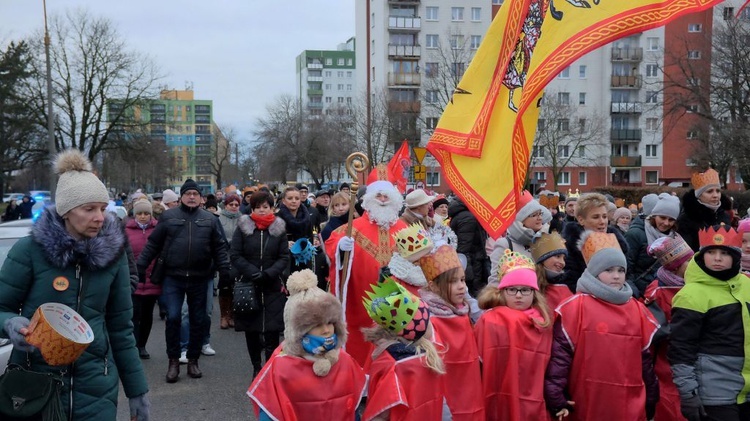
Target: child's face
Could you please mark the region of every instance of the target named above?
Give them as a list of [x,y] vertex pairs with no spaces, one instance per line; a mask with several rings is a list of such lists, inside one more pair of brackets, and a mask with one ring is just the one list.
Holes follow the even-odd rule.
[[557,272],[562,272],[565,267],[565,256],[562,254],[558,254],[544,260],[543,265],[546,269]]
[[449,286],[449,299],[451,304],[455,306],[459,306],[463,304],[465,299],[466,291],[465,275],[462,273],[452,280]]
[[503,289],[503,294],[504,294],[507,306],[512,309],[521,311],[528,310],[532,305],[534,297],[534,290],[531,288],[523,286],[511,286]]
[[716,271],[721,271],[729,269],[732,267],[732,259],[731,255],[727,251],[720,248],[714,248],[707,250],[704,254],[704,262],[707,268]]
[[742,253],[745,254],[750,254],[750,232],[748,232],[743,234],[742,239]]
[[345,202],[338,202],[333,205],[333,212],[335,216],[340,216],[348,212],[349,208],[349,203]]
[[320,324],[316,326],[308,332],[309,335],[322,337],[327,338],[332,337],[335,332],[334,323],[326,323],[324,324]]
[[625,268],[618,266],[614,266],[606,269],[598,275],[598,279],[603,283],[617,290],[622,288],[626,281],[626,273]]

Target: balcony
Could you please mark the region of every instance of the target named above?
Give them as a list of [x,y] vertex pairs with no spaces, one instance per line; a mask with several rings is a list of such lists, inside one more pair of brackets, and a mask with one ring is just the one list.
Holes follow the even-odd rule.
[[323,90],[321,89],[307,89],[307,92],[308,96],[322,96],[323,94]]
[[421,57],[421,45],[404,45],[388,44],[388,52],[389,58],[397,58],[401,57],[412,58],[417,58]]
[[322,82],[323,80],[323,76],[312,76],[308,75],[307,80],[309,82]]
[[617,181],[613,181],[612,180],[611,185],[615,186],[626,187],[642,187],[642,183],[640,182],[633,182]]
[[323,64],[319,62],[309,62],[311,63],[307,63],[307,68],[310,69],[323,69]]
[[401,85],[420,85],[421,81],[421,75],[418,73],[396,73],[388,72],[388,86]]
[[632,48],[613,48],[611,55],[611,61],[616,62],[640,62],[643,58],[643,49],[639,47],[634,47]]
[[420,101],[400,102],[390,101],[388,104],[389,111],[399,113],[419,113],[421,109],[421,105]]
[[612,129],[610,139],[614,141],[640,141],[642,138],[642,129]]
[[618,113],[639,114],[643,112],[643,104],[640,102],[611,102],[611,113],[615,114]]
[[323,107],[323,103],[321,102],[308,102],[307,105],[308,108],[313,109],[322,109]]
[[616,88],[630,88],[637,89],[641,88],[642,84],[642,77],[638,75],[621,76],[611,75],[611,87]]
[[636,156],[611,156],[610,165],[613,167],[641,167],[641,154]]
[[389,5],[390,4],[401,5],[418,5],[420,2],[420,0],[388,0]]
[[389,16],[388,29],[391,30],[419,31],[421,28],[421,18],[417,17],[407,17]]

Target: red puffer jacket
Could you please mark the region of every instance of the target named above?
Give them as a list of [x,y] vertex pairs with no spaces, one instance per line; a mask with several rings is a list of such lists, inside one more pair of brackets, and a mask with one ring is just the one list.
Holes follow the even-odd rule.
[[[144,230],[139,226],[134,218],[129,219],[125,227],[125,232],[134,254],[136,261],[146,244],[149,237],[157,224],[157,220],[153,217]],[[146,283],[138,283],[134,294],[139,295],[160,295],[162,292],[162,286],[151,283],[151,273],[156,259],[149,266],[146,271]]]

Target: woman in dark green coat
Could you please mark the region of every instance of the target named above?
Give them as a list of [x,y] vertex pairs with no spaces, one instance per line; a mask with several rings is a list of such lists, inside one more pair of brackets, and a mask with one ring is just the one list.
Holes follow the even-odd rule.
[[[0,271],[0,322],[4,328],[2,332],[15,345],[9,362],[25,366],[29,363],[32,371],[63,373],[64,386],[61,398],[63,408],[69,420],[116,420],[119,381],[130,401],[131,416],[139,421],[148,420],[150,403],[147,397],[148,388],[133,336],[131,289],[127,259],[124,252],[125,236],[119,221],[105,210],[109,199],[107,189],[92,172],[89,160],[77,150],[64,152],[58,156],[56,167],[60,177],[56,192],[56,206],[47,208],[33,227],[31,235],[20,240],[14,245]],[[50,366],[44,360],[39,350],[25,342],[29,320],[39,306],[48,302],[62,303],[77,311],[89,324],[94,334],[94,340],[77,360],[69,366]]]

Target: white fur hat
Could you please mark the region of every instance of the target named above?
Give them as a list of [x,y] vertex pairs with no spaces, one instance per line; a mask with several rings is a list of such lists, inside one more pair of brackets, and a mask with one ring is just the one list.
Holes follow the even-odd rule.
[[61,217],[74,208],[87,203],[102,203],[107,204],[109,200],[109,193],[104,185],[92,171],[92,164],[83,153],[76,149],[69,149],[57,155],[55,162],[55,168],[59,177],[55,195],[56,211]]

